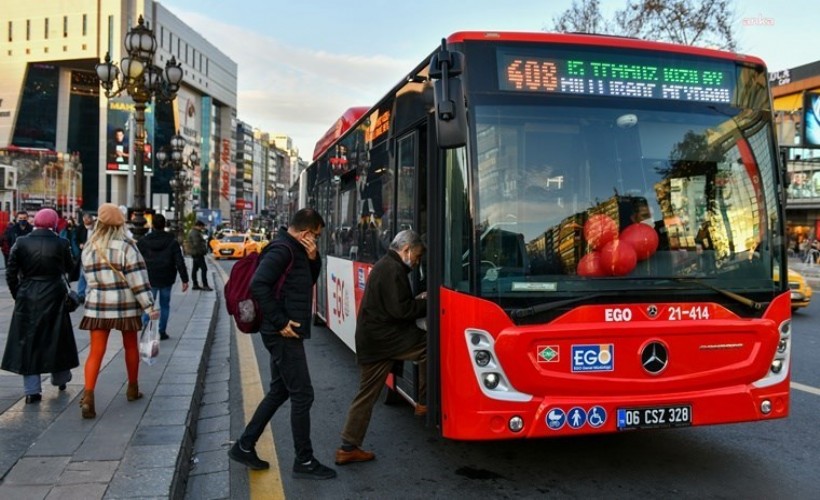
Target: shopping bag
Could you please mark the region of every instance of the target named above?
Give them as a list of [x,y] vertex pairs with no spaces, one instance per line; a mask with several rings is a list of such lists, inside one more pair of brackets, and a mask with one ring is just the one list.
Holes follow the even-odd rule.
[[150,320],[143,325],[139,340],[139,351],[141,360],[150,366],[154,364],[158,358],[160,341],[159,328],[159,322],[156,320]]

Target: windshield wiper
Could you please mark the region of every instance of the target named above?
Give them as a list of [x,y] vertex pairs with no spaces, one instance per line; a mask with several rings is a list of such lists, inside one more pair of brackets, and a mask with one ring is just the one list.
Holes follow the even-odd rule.
[[517,309],[511,309],[508,313],[513,320],[521,319],[545,312],[555,309],[578,302],[592,299],[607,295],[609,295],[604,293],[600,293],[556,301],[539,304],[533,306]]
[[713,285],[697,279],[673,277],[674,278],[667,278],[678,282],[687,283],[693,283],[703,287],[708,288],[734,300],[746,306],[758,311],[763,309],[769,304],[758,302],[733,292],[713,286]]

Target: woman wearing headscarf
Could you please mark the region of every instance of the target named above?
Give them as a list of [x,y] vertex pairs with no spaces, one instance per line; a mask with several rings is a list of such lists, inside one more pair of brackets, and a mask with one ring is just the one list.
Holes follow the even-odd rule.
[[68,241],[59,237],[55,232],[58,221],[58,214],[53,209],[40,209],[34,219],[34,230],[28,235],[17,239],[11,250],[6,275],[6,280],[15,303],[1,367],[5,370],[23,375],[26,403],[36,403],[42,400],[41,373],[51,373],[51,383],[63,391],[71,378],[71,369],[79,365],[76,345],[68,309],[65,305],[67,287],[65,276],[74,265]]
[[145,312],[153,319],[159,319],[159,310],[155,310],[145,263],[134,241],[125,235],[125,218],[116,205],[108,203],[99,206],[96,226],[84,247],[82,254],[83,269],[87,282],[86,302],[80,328],[90,331],[90,351],[85,366],[85,390],[81,402],[82,418],[96,418],[94,391],[107,344],[110,331],[116,329],[122,332],[128,382],[126,396],[128,401],[134,401],[144,397],[138,387],[139,354],[137,333],[142,327],[141,315]]

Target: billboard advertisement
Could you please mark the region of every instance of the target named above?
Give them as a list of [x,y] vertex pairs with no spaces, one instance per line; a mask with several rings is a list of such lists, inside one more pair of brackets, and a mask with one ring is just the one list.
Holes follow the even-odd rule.
[[[202,134],[202,98],[185,87],[181,87],[174,102],[174,107],[177,114],[176,119],[177,131],[185,140],[186,145],[183,154],[186,159],[192,151],[196,151],[198,157],[203,158],[202,152],[200,147]],[[201,168],[202,162],[198,162],[191,173],[193,183],[192,196],[199,200],[201,186],[202,172]]]
[[[108,100],[107,123],[107,131],[106,170],[111,171],[120,171],[127,172],[130,158],[130,133],[129,118],[134,111],[134,102],[129,98],[113,98]],[[151,172],[153,154],[154,128],[154,114],[152,105],[148,104],[145,111],[145,124],[146,136],[143,160],[144,172]]]
[[805,92],[803,106],[804,115],[803,124],[803,142],[802,146],[808,148],[815,148],[820,147],[820,93],[809,92]]
[[5,192],[3,198],[15,196],[15,202],[10,204],[16,210],[37,210],[42,207],[52,207],[66,214],[73,214],[82,206],[82,167],[78,153],[70,154],[35,148],[20,148],[12,146],[0,150],[0,171],[2,175],[2,183],[0,187]]

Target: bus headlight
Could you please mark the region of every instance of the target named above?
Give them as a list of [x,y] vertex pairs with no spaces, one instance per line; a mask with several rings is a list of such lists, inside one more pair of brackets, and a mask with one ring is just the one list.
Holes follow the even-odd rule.
[[783,360],[779,359],[776,359],[772,362],[771,367],[771,371],[776,374],[780,373],[782,369],[783,365]]
[[779,330],[782,338],[783,337],[787,337],[790,335],[791,331],[791,320],[787,320],[780,324]]
[[[467,360],[475,373],[475,386],[481,390],[483,396],[496,400],[505,401],[528,402],[534,399],[532,395],[518,392],[511,383],[502,366],[502,362],[495,350],[495,338],[488,331],[476,328],[467,328],[464,333],[469,360]],[[503,429],[503,420],[498,420],[496,424]],[[509,418],[506,422],[510,425]]]
[[494,389],[498,386],[500,379],[497,373],[490,372],[483,375],[483,379],[485,387],[489,389]]
[[475,352],[474,358],[477,365],[481,367],[484,367],[488,365],[492,358],[489,351],[483,350],[479,350]]

